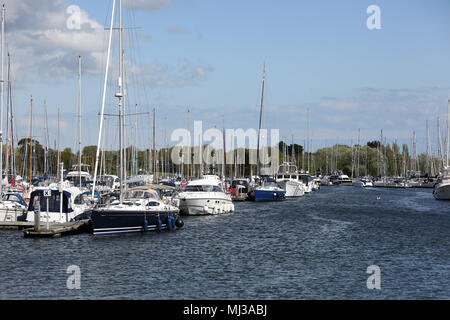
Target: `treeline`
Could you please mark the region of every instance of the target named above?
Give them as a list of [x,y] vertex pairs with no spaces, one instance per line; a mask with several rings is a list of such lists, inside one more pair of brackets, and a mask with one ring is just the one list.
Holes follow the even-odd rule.
[[[410,171],[419,171],[424,175],[437,175],[441,164],[436,157],[427,158],[427,154],[412,155],[406,144],[401,146],[395,143],[383,146],[377,141],[372,141],[362,146],[351,146],[339,144],[329,147],[319,149],[312,153],[304,152],[303,145],[293,144],[287,144],[282,141],[278,144],[279,160],[280,164],[284,161],[294,162],[300,170],[308,171],[314,174],[325,174],[340,171],[352,177],[365,175],[376,176],[382,175],[395,176],[403,176]],[[56,175],[58,151],[51,148],[47,149],[36,140],[32,140],[32,153],[30,153],[30,139],[21,139],[15,151],[15,173],[24,176],[29,176],[31,167],[33,177],[46,174],[52,176]],[[180,165],[171,160],[171,155],[174,147],[159,149],[156,153],[156,170],[159,176],[180,173],[189,176],[199,176],[200,165]],[[138,150],[129,146],[126,150],[126,167],[128,176],[132,176],[141,172],[153,172],[152,150]],[[240,162],[245,162],[245,164],[235,165],[238,152],[227,152],[227,159],[226,176],[248,176],[256,173],[256,165],[250,166],[250,149],[240,149],[241,158],[244,154],[245,160],[240,158]],[[105,151],[100,153],[99,173],[119,174],[119,151]],[[78,153],[69,148],[65,148],[60,154],[60,161],[64,163],[64,168],[69,169],[78,163]],[[92,174],[95,163],[97,146],[87,146],[82,149],[81,162],[90,166]],[[7,157],[9,172],[12,172],[11,151],[3,145],[3,156],[4,170]],[[217,159],[218,154],[224,151],[210,148],[211,157]],[[223,172],[220,165],[216,167],[218,173]],[[207,166],[203,166],[203,170],[208,170]],[[193,152],[191,156],[193,160],[195,156]],[[206,146],[202,149],[206,150]]]

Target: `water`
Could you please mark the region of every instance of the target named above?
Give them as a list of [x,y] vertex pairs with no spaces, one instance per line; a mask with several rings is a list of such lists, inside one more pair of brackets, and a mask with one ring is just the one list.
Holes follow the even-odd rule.
[[[450,299],[450,202],[435,201],[429,189],[361,189],[350,187],[323,187],[320,191],[299,199],[275,203],[235,203],[236,212],[231,215],[185,218],[185,228],[168,233],[99,238],[86,234],[53,239],[25,239],[20,231],[0,231],[0,299]],[[381,290],[367,290],[367,268],[372,264],[381,268]],[[66,283],[69,276],[66,269],[71,265],[78,265],[81,271],[81,290],[69,290]]]

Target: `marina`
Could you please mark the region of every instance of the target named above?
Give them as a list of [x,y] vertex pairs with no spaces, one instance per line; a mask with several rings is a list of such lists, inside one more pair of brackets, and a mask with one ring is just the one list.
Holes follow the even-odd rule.
[[[252,24],[259,19],[236,17],[239,30],[214,17],[207,23],[178,1],[103,0],[85,7],[47,0],[41,8],[29,0],[22,5],[6,0],[1,9],[0,86],[0,300],[38,299],[175,300],[196,299],[244,300],[349,299],[450,299],[449,271],[450,259],[450,90],[438,71],[447,67],[445,56],[436,55],[441,64],[428,72],[435,77],[412,81],[411,66],[400,64],[410,55],[424,61],[424,56],[409,48],[393,58],[393,65],[384,66],[386,53],[372,46],[375,38],[386,51],[399,39],[389,38],[367,20],[364,37],[355,32],[343,35],[329,22],[320,28],[304,28],[303,20],[314,26],[317,20],[314,15],[292,16],[293,12],[304,13],[298,3],[287,1],[279,14],[290,16],[273,26],[271,13],[281,9],[268,1],[257,10],[271,14],[263,19],[269,26]],[[360,51],[323,46],[353,39]],[[241,5],[245,16],[251,17],[257,3]],[[231,1],[218,11],[235,14],[236,4]],[[353,28],[360,16],[348,4]],[[26,22],[35,16],[43,16],[34,26]],[[305,30],[300,39],[301,45],[294,43],[299,30]],[[272,49],[261,47],[268,35]],[[309,4],[316,14],[322,14],[322,8]],[[69,270],[78,270],[78,275],[71,279]],[[203,26],[202,31],[192,24],[193,19]],[[327,29],[340,35],[335,40]],[[73,288],[68,278],[79,283]],[[296,26],[294,34],[288,22]]]

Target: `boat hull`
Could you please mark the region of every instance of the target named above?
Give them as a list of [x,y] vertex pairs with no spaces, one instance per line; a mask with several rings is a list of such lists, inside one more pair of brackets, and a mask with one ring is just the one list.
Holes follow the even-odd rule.
[[215,198],[195,198],[191,199],[187,198],[182,198],[179,205],[180,213],[183,215],[197,216],[202,215],[215,215],[225,213],[229,213],[234,212],[234,205],[231,199]]
[[446,185],[439,184],[437,185],[436,185],[433,191],[433,196],[438,200],[450,200],[450,184],[444,184]]
[[125,234],[130,233],[140,233],[150,231],[154,231],[171,230],[176,228],[176,223],[178,216],[178,211],[156,211],[148,212],[144,211],[110,210],[97,210],[93,209],[91,215],[94,236],[105,235]]
[[281,188],[282,188],[286,191],[285,196],[287,198],[301,197],[305,195],[305,189],[304,184],[296,181],[289,180],[287,181],[277,181]]
[[280,201],[285,199],[285,194],[287,193],[283,190],[284,191],[272,190],[260,190],[256,189],[255,191],[254,189],[254,201],[260,201],[258,202],[269,201]]

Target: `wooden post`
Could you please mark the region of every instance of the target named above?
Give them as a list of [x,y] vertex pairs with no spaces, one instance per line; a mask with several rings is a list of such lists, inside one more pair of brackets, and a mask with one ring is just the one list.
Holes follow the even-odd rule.
[[[38,202],[37,206],[38,207],[34,209],[34,230],[38,232],[40,231],[40,202]],[[33,201],[33,199],[30,199],[30,201]]]

